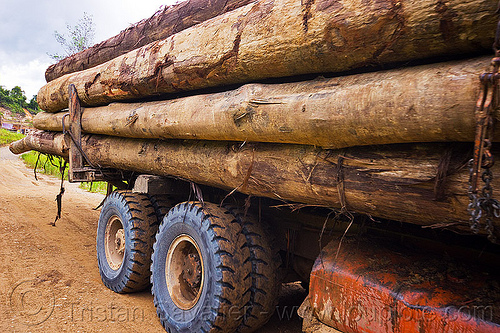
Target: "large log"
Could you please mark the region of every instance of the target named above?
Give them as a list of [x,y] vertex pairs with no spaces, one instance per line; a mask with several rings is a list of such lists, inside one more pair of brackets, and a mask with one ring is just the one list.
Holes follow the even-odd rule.
[[[93,163],[106,167],[137,171],[141,173],[175,176],[199,183],[231,190],[236,189],[243,193],[314,205],[340,208],[344,206],[350,211],[422,225],[455,223],[467,230],[467,204],[468,172],[464,165],[472,145],[462,144],[413,144],[359,147],[340,150],[328,150],[302,145],[256,143],[243,145],[234,143],[187,140],[157,140],[131,139],[94,135],[84,135],[82,147]],[[500,188],[500,177],[493,180],[493,188]],[[499,174],[500,168],[498,163],[492,168],[493,174]],[[500,224],[496,218],[495,225]]]
[[121,55],[155,41],[164,39],[178,32],[197,24],[255,1],[256,0],[188,0],[164,8],[155,13],[152,17],[141,21],[124,30],[117,35],[76,54],[70,56],[52,65],[46,70],[45,75],[46,81],[49,82],[64,75],[94,67]]
[[161,41],[154,42],[93,68],[64,76],[50,82],[40,89],[38,99],[41,108],[49,113],[64,109],[68,105],[67,86],[75,84],[83,106],[105,105],[115,101],[136,99],[156,95],[253,81],[268,78],[314,73],[339,72],[361,67],[440,56],[455,56],[459,54],[482,53],[491,48],[496,22],[496,1],[490,0],[437,0],[346,0],[332,1],[260,0],[180,32]]
[[10,151],[15,154],[21,154],[33,150],[47,154],[65,157],[68,157],[69,144],[61,133],[54,132],[38,131],[26,136],[22,139],[11,143],[9,147]]
[[[474,110],[479,90],[479,74],[487,70],[491,57],[463,61],[437,64],[335,78],[283,84],[250,84],[230,92],[193,96],[172,100],[138,103],[114,103],[104,107],[86,108],[81,118],[83,131],[88,133],[138,138],[189,139],[290,143],[314,145],[326,148],[339,148],[360,145],[382,144],[412,142],[473,141],[475,128]],[[49,113],[41,112],[34,118],[34,126],[39,129],[53,131],[62,131],[62,113]],[[66,128],[70,120],[66,117]]]

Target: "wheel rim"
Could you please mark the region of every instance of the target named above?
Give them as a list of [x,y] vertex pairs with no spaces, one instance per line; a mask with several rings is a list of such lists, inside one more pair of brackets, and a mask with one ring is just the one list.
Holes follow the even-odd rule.
[[167,287],[172,300],[176,306],[183,310],[188,310],[194,307],[198,301],[202,293],[204,278],[204,272],[203,259],[199,248],[194,239],[187,235],[179,235],[171,244],[167,254],[165,272]]
[[119,217],[114,214],[108,221],[105,232],[105,252],[107,261],[110,268],[114,270],[118,270],[121,266],[123,262],[125,246],[125,235],[123,225]]

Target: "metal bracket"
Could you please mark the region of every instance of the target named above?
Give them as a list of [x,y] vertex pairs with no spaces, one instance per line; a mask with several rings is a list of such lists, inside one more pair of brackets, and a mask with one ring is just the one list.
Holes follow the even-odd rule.
[[[76,88],[73,84],[70,84],[68,89],[69,99],[69,121],[70,123],[69,130],[64,132],[70,136],[69,165],[68,177],[70,182],[83,182],[106,181],[113,179],[122,179],[118,176],[112,176],[117,172],[110,171],[111,177],[107,175],[104,175],[101,168],[92,164],[81,147],[82,135],[81,119],[82,113],[82,109]],[[64,122],[66,117],[63,117],[63,129],[64,127]]]

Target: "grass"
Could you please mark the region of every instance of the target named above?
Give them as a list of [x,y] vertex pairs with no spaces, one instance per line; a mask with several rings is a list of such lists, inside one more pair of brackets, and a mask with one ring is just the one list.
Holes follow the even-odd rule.
[[[60,169],[60,163],[64,163],[62,158],[54,157],[55,158],[50,158],[46,155],[33,151],[22,154],[21,157],[27,166],[33,169],[37,166],[36,172],[59,177],[61,176]],[[67,173],[67,169],[66,167],[64,179],[68,180]],[[38,164],[36,163],[38,159]]]
[[83,189],[93,193],[97,193],[106,194],[107,192],[107,182],[82,182],[79,187]]
[[[55,176],[59,178],[61,177],[60,168],[61,163],[64,163],[62,158],[55,157],[51,158],[41,153],[39,157],[39,153],[34,151],[30,151],[30,152],[20,155],[26,165],[34,170],[36,164],[37,166],[37,172],[44,174]],[[107,182],[81,182],[79,187],[90,192],[97,193],[106,194],[107,188]],[[68,178],[68,168],[65,168],[64,179],[67,180]],[[36,163],[38,158],[38,164]]]
[[25,135],[18,133],[12,132],[4,129],[0,129],[0,147],[6,145],[10,144],[11,142],[16,141],[22,139]]

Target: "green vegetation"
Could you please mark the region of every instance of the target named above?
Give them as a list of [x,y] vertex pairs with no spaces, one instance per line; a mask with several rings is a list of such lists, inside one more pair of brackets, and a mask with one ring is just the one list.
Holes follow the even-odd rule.
[[90,192],[97,193],[106,194],[107,192],[107,183],[105,182],[82,182],[79,187]]
[[67,55],[47,54],[53,59],[58,61],[63,59],[66,57],[82,51],[92,46],[95,32],[95,27],[92,16],[84,12],[83,17],[79,20],[77,25],[73,26],[73,27],[66,23],[66,27],[68,31],[69,37],[67,38],[62,34],[56,31],[53,33],[56,40],[63,48]]
[[[50,157],[44,154],[40,154],[40,158],[38,152],[32,151],[21,155],[24,162],[27,166],[34,169],[37,164],[37,172],[54,176],[60,178],[60,167],[61,163],[64,163],[62,158],[56,157]],[[79,187],[90,192],[106,194],[107,188],[107,182],[96,182],[92,183],[88,182],[82,182]],[[68,178],[68,168],[65,168],[64,179],[67,180]]]
[[11,143],[11,142],[19,140],[23,138],[24,136],[23,134],[11,132],[7,130],[3,129],[0,129],[0,147]]
[[[60,177],[60,165],[64,163],[63,159],[58,157],[54,157],[48,156],[44,154],[40,154],[35,151],[30,151],[30,152],[20,155],[26,165],[33,169],[37,166],[37,172],[49,175]],[[63,178],[67,179],[67,167]],[[38,164],[36,163],[38,159]]]
[[26,112],[22,109],[27,109],[31,114],[35,114],[41,111],[36,100],[36,96],[33,96],[28,103],[24,91],[19,86],[15,86],[12,90],[5,89],[4,87],[0,86],[0,105],[8,109],[13,113],[16,113],[24,116]]

